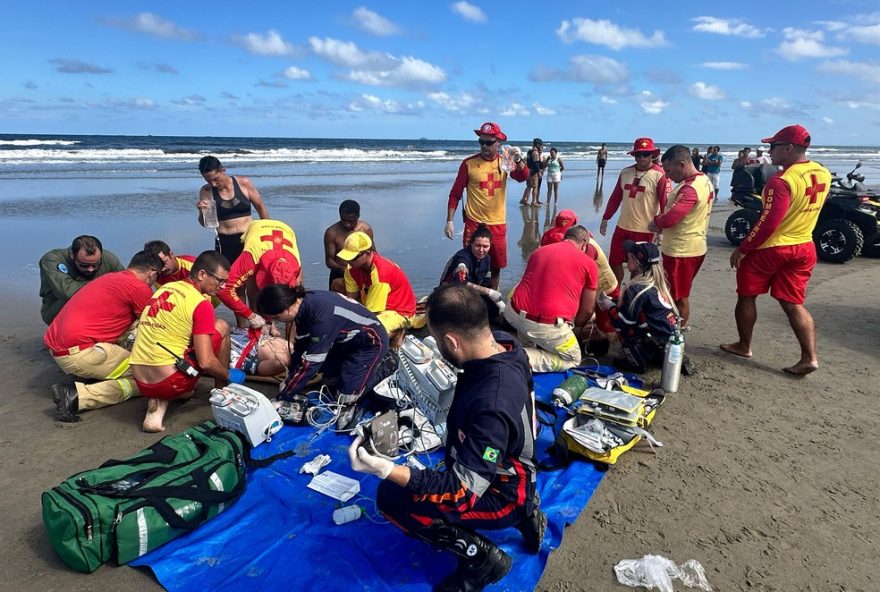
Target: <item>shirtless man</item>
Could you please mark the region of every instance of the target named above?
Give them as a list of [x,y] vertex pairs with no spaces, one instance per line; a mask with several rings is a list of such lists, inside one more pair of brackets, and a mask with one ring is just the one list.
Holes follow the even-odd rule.
[[330,269],[329,280],[329,289],[345,295],[344,272],[348,264],[337,258],[337,253],[343,249],[347,238],[352,232],[359,231],[366,233],[374,241],[373,231],[369,224],[359,219],[360,211],[360,204],[353,200],[344,200],[339,207],[340,220],[327,228],[324,234],[325,264]]
[[600,148],[597,153],[597,180],[604,180],[604,171],[608,156],[608,152],[605,143],[602,143]]
[[199,163],[199,170],[206,183],[201,188],[196,206],[199,211],[199,223],[204,226],[203,211],[213,199],[215,203],[219,224],[214,250],[224,255],[232,265],[243,250],[242,235],[252,220],[252,205],[261,219],[269,219],[269,214],[259,192],[249,178],[241,176],[234,177],[227,174],[225,168],[215,156],[204,156]]

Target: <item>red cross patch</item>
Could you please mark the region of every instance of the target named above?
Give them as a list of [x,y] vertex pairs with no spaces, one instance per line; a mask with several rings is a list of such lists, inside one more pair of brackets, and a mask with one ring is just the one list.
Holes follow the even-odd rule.
[[821,192],[825,190],[826,186],[824,183],[819,183],[815,174],[810,174],[810,180],[811,184],[805,190],[805,194],[809,199],[809,203],[812,204],[816,203],[818,196]]
[[490,197],[494,196],[495,189],[501,187],[501,181],[494,178],[494,173],[489,173],[486,180],[479,183],[479,187],[485,190],[488,196]]
[[148,304],[149,308],[148,315],[150,317],[154,317],[158,314],[159,310],[170,311],[175,308],[175,304],[171,303],[167,301],[171,294],[171,292],[166,291],[159,296],[150,300]]
[[266,242],[272,242],[272,251],[283,251],[285,246],[292,247],[292,242],[285,238],[281,230],[274,230],[271,235],[260,236],[260,240]]
[[627,197],[634,199],[636,198],[638,193],[646,191],[646,187],[640,184],[641,179],[634,179],[633,183],[628,183],[623,186],[623,189],[629,192]]

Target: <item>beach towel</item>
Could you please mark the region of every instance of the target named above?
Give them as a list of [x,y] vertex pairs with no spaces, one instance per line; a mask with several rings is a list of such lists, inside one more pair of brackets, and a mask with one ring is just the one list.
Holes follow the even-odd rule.
[[[327,431],[316,437],[312,428],[285,427],[270,442],[253,450],[256,458],[294,449],[297,455],[249,473],[246,493],[222,513],[189,534],[159,548],[130,564],[150,567],[163,587],[173,592],[192,592],[204,590],[319,591],[428,591],[454,568],[454,558],[410,537],[378,515],[373,502],[379,479],[351,471],[346,452],[352,438]],[[538,486],[542,508],[548,515],[547,533],[539,555],[526,554],[520,533],[513,528],[485,533],[513,557],[513,568],[506,578],[488,589],[499,591],[533,590],[540,578],[550,552],[561,545],[563,527],[575,521],[603,477],[606,468],[578,460],[562,470],[538,473]],[[359,480],[361,495],[344,504],[306,487],[312,476],[299,473],[300,466],[322,453],[331,455],[332,461],[325,469]],[[552,389],[564,379],[565,373],[535,374],[536,398],[549,403]],[[331,521],[334,509],[357,502],[368,514],[353,522],[337,526]],[[553,430],[545,426],[538,438],[539,457],[545,455],[554,438]],[[427,465],[442,461],[441,452],[418,457]]]

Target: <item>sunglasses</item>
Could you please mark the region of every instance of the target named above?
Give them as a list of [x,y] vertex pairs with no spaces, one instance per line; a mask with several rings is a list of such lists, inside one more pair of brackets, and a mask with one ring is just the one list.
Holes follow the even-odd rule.
[[633,156],[637,158],[644,158],[653,156],[653,152],[635,152],[634,151]]
[[771,151],[776,148],[782,146],[790,145],[790,143],[771,143],[770,146],[769,150]]
[[217,275],[209,271],[205,270],[204,270],[206,273],[218,281],[220,286],[222,286],[226,284],[228,280],[228,278],[224,278]]
[[74,263],[79,269],[86,270],[97,270],[102,264],[103,260],[101,259],[93,263],[85,263],[78,260],[74,259]]
[[489,140],[485,140],[482,139],[478,140],[479,144],[483,146],[490,146],[494,144],[499,141],[497,139]]

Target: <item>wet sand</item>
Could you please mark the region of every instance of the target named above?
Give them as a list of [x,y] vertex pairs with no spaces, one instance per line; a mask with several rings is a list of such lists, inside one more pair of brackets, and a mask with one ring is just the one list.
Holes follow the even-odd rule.
[[[688,378],[659,412],[652,431],[666,445],[653,453],[646,447],[629,451],[609,473],[550,561],[538,590],[619,590],[611,567],[621,559],[659,553],[680,563],[691,558],[701,561],[715,590],[808,591],[868,591],[880,589],[875,563],[880,536],[876,530],[880,492],[877,400],[880,384],[875,368],[880,346],[876,285],[879,261],[860,258],[843,265],[819,264],[811,281],[807,304],[816,319],[821,369],[806,378],[792,378],[779,370],[797,361],[798,347],[779,306],[768,297],[761,298],[751,361],[720,352],[718,344],[733,341],[734,273],[727,268],[731,247],[723,237],[723,223],[732,206],[717,207],[712,218],[710,251],[694,289],[687,351],[698,367],[698,375]],[[47,386],[64,378],[41,345],[42,326],[31,278],[25,289],[8,291],[0,337],[0,363],[5,381],[0,406],[3,453],[0,457],[0,565],[0,590],[84,591],[161,589],[149,573],[127,567],[103,567],[89,577],[69,571],[54,555],[43,528],[40,513],[40,493],[75,472],[97,466],[108,458],[129,456],[157,439],[138,430],[146,404],[140,400],[84,414],[80,424],[55,424]],[[205,383],[194,401],[173,406],[165,425],[171,434],[210,417]],[[546,219],[543,208],[537,221],[530,212],[510,232],[511,260],[517,259],[515,247],[521,230],[527,243]],[[441,233],[443,197],[430,196],[442,204],[417,217]],[[582,192],[578,210],[592,211],[591,193]],[[434,233],[411,248],[435,250]],[[509,195],[511,221],[516,220],[518,193]],[[431,269],[417,291],[423,291],[436,273]],[[332,220],[333,206],[322,206],[321,216]],[[391,221],[383,221],[380,236],[393,230]]]

